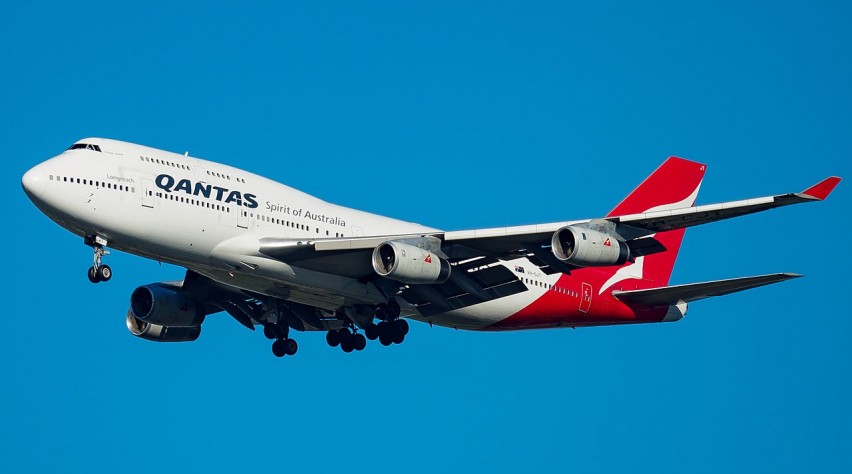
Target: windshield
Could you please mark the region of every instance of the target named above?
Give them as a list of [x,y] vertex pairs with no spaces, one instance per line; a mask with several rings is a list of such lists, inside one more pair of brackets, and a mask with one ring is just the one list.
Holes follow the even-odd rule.
[[82,143],[76,143],[69,147],[67,150],[86,149],[101,152],[99,145],[88,144]]

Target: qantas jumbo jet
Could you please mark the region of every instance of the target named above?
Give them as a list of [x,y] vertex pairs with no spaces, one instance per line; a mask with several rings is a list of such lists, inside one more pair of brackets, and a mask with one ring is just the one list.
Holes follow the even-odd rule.
[[93,138],[76,142],[64,152],[30,169],[21,179],[26,194],[43,213],[93,247],[93,265],[87,272],[92,283],[109,281],[113,270],[102,262],[108,247],[187,268],[183,281],[152,283],[134,289],[125,321],[131,334],[151,341],[174,342],[197,340],[206,316],[224,311],[250,330],[261,324],[276,357],[295,354],[298,347],[290,331],[326,331],[327,344],[347,352],[364,350],[368,339],[387,345],[402,343],[409,329],[407,319],[460,329],[491,331],[677,321],[685,315],[688,302],[775,283],[801,275],[782,273],[672,286],[667,285],[686,228],[792,204],[824,200],[841,179],[830,177],[802,192],[694,207],[706,165],[674,157],[668,159],[607,215],[601,218],[522,226],[458,231],[444,231],[334,205],[263,177],[229,166],[121,141]]

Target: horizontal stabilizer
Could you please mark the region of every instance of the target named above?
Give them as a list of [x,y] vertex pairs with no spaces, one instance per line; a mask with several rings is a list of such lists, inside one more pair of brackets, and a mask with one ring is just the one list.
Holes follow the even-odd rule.
[[683,302],[689,302],[715,296],[719,296],[800,277],[803,275],[788,273],[771,274],[681,285],[670,286],[640,290],[624,291],[613,291],[613,296],[627,303],[634,303],[646,305],[671,305]]

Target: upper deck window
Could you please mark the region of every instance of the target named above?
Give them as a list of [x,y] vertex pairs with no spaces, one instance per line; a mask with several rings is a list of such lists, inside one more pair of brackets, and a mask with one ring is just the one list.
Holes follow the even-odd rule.
[[67,150],[86,149],[101,152],[101,147],[100,149],[99,145],[94,144],[76,143],[69,147]]

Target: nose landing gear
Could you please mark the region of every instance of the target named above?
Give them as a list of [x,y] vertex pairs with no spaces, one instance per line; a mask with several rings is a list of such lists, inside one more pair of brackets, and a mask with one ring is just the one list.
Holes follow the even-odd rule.
[[105,250],[104,246],[107,245],[107,240],[98,236],[91,237],[87,236],[85,239],[85,243],[93,248],[93,265],[89,268],[87,276],[90,282],[94,283],[105,282],[110,280],[112,276],[112,272],[110,267],[101,263],[102,257],[109,254],[109,251]]

